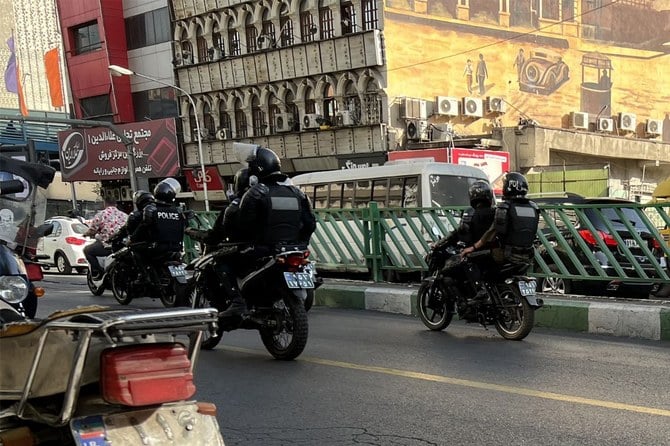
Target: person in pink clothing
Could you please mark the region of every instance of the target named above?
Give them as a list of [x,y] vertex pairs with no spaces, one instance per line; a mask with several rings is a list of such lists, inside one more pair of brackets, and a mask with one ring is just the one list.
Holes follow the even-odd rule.
[[100,211],[94,216],[89,225],[89,229],[84,236],[95,237],[96,241],[84,248],[84,253],[89,265],[91,274],[94,279],[98,278],[104,273],[96,257],[104,257],[110,255],[112,251],[111,246],[108,241],[126,222],[128,215],[117,208],[116,200],[112,198],[106,198],[104,202],[104,209]]

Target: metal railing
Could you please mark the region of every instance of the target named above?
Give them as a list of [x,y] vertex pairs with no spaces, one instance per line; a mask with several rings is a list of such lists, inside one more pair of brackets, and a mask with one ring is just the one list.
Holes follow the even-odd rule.
[[[566,204],[540,205],[541,219],[538,231],[534,265],[529,273],[538,277],[548,276],[580,280],[616,280],[638,283],[663,283],[670,282],[665,260],[670,258],[670,249],[660,228],[670,227],[670,217],[667,212],[668,204],[652,204],[621,203],[617,204],[578,205]],[[317,228],[311,239],[310,249],[320,272],[365,273],[375,282],[398,274],[424,271],[428,268],[424,258],[432,243],[456,227],[465,208],[380,208],[372,201],[367,208],[351,209],[316,209]],[[190,239],[186,237],[187,256],[198,255]],[[217,213],[201,213],[211,225]]]

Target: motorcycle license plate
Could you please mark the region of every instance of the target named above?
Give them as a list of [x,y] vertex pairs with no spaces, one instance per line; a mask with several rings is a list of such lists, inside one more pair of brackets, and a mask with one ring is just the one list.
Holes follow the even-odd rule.
[[299,288],[309,289],[314,288],[314,284],[312,279],[311,274],[298,272],[299,273],[284,272],[285,281],[289,289],[301,289]]
[[215,417],[199,413],[196,403],[181,403],[174,405],[167,405],[156,408],[124,412],[108,415],[97,415],[71,419],[70,426],[75,445],[80,446],[139,445],[147,444],[157,445],[191,444],[206,445],[223,445],[224,443]]
[[185,268],[181,265],[168,265],[168,268],[170,273],[172,277],[183,277],[187,275]]
[[530,296],[535,295],[537,286],[536,281],[532,280],[530,281],[522,281],[518,282],[518,286],[521,294],[523,296]]

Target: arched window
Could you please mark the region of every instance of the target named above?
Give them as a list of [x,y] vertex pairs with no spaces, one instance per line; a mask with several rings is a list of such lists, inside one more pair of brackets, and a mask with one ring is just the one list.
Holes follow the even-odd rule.
[[212,33],[213,48],[209,52],[210,56],[210,60],[218,60],[224,57],[225,53],[225,46],[223,38],[220,32],[217,31]]
[[319,8],[320,35],[321,40],[329,39],[334,37],[334,24],[332,11],[329,7]]
[[270,20],[269,15],[269,10],[265,9],[263,13],[262,30],[262,34],[269,38],[273,45],[276,44],[275,28],[274,23]]
[[336,101],[334,97],[334,89],[331,84],[327,84],[324,86],[323,103],[323,117],[328,121],[330,121],[331,125],[335,124],[335,117],[337,110],[337,105]]
[[343,103],[344,109],[349,111],[351,117],[354,123],[359,123],[361,114],[361,105],[359,96],[354,84],[350,79],[345,86],[344,94],[343,99]]
[[312,14],[308,9],[308,4],[306,0],[302,0],[300,7],[300,21],[301,35],[300,42],[310,42],[314,40],[314,35],[317,31]]
[[362,0],[363,27],[365,31],[376,29],[378,26],[378,13],[376,0]]
[[214,136],[216,131],[215,122],[211,114],[211,109],[209,104],[205,103],[203,107],[203,134],[207,135]]
[[305,91],[305,98],[304,103],[305,109],[305,113],[309,114],[312,113],[316,113],[316,102],[313,96],[313,92],[311,88],[306,88]]
[[288,17],[280,17],[280,24],[281,25],[280,32],[280,42],[282,47],[289,46],[294,44],[294,33],[292,20]]
[[229,54],[232,56],[237,56],[241,55],[240,35],[237,30],[231,30],[229,33]]
[[235,134],[236,138],[244,138],[248,136],[247,125],[247,120],[245,112],[242,109],[242,105],[241,100],[237,99],[235,102]]
[[189,126],[191,130],[191,140],[193,141],[197,141],[198,137],[197,129],[198,131],[198,125],[195,110],[189,103],[188,113],[189,117]]
[[221,101],[219,104],[219,121],[218,130],[229,129],[230,131],[231,127],[230,116],[227,111],[225,102]]
[[342,4],[341,8],[341,12],[342,30],[343,34],[349,34],[355,32],[357,26],[356,21],[356,14],[354,6],[351,2],[347,2]]
[[193,52],[191,43],[187,40],[183,40],[180,44],[181,50],[181,64],[187,65],[189,64],[193,64]]
[[251,14],[247,15],[245,30],[246,36],[246,53],[248,54],[257,51],[257,44],[258,32],[255,26],[252,22],[253,18]]
[[294,121],[299,129],[299,111],[298,107],[295,103],[295,99],[292,91],[287,91],[285,98],[286,112],[293,114]]
[[196,39],[198,55],[198,62],[203,62],[208,60],[207,43],[204,37],[202,27],[198,27],[197,32],[197,37]]
[[272,134],[276,133],[275,122],[275,117],[281,113],[281,110],[277,102],[278,102],[277,98],[273,95],[272,95],[269,101],[268,111],[269,125],[270,129],[268,134]]
[[372,79],[367,83],[364,95],[364,103],[361,108],[361,114],[360,118],[363,123],[369,124],[382,122],[382,99],[378,93],[381,89],[376,80]]
[[260,101],[258,96],[254,96],[252,100],[252,118],[253,136],[262,136],[266,134],[266,130],[265,113],[260,107]]

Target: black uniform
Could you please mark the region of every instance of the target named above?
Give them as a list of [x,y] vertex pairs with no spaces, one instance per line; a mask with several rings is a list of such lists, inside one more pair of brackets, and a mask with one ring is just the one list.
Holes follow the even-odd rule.
[[451,246],[455,245],[459,242],[463,242],[466,246],[470,246],[480,239],[483,235],[492,225],[494,218],[495,208],[489,205],[485,205],[475,208],[471,207],[466,210],[463,215],[459,226],[447,236],[437,242],[435,247],[446,246]]
[[494,226],[498,247],[493,250],[493,255],[496,262],[526,263],[533,259],[534,251],[533,246],[539,223],[539,208],[535,203],[525,198],[513,198],[500,203],[495,210]]
[[186,218],[180,208],[174,205],[161,202],[156,202],[146,206],[143,211],[142,219],[137,228],[131,235],[131,243],[146,242],[149,247],[157,253],[181,252],[182,248],[184,232],[186,225]]
[[307,245],[312,234],[316,227],[316,221],[308,199],[300,190],[286,182],[286,175],[272,175],[247,191],[240,204],[239,215],[239,222],[244,240],[249,240],[262,252],[258,254],[263,255],[262,251],[269,252],[278,245],[285,244],[294,244]]

